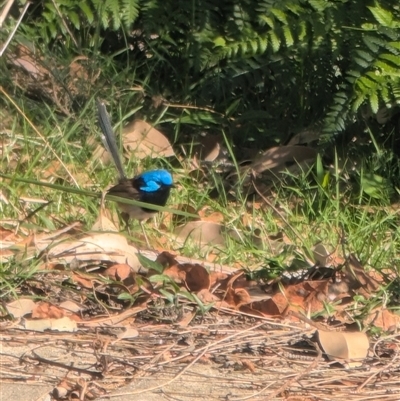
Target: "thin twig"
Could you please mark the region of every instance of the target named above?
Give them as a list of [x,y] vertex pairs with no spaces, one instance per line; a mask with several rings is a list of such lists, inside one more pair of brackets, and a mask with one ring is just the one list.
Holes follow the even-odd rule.
[[394,365],[394,363],[397,359],[399,355],[399,349],[397,349],[397,353],[389,364],[383,367],[370,375],[362,384],[357,387],[356,392],[361,392],[361,391],[371,380],[382,372],[388,369],[389,369],[389,367]]
[[[322,352],[318,349],[318,354],[314,361],[303,371],[297,375],[288,380],[279,388],[272,393],[273,394],[268,394],[268,399],[272,399],[287,389],[293,382],[297,381],[301,378],[309,373],[317,366],[320,361],[322,357]],[[252,395],[241,398],[234,399],[233,401],[241,401],[249,399],[254,397],[260,394],[270,387],[271,385],[270,383],[269,385],[264,387],[264,388],[257,392],[252,394]]]
[[152,388],[150,388],[143,390],[132,392],[122,393],[109,395],[106,397],[111,398],[129,395],[136,395],[141,394],[161,388],[166,386],[170,384],[175,381],[181,376],[193,365],[207,352],[208,348],[205,348],[196,358],[182,369],[175,377],[168,381]]
[[8,0],[8,1],[3,10],[0,16],[0,28],[1,28],[7,16],[12,5],[14,1],[15,0]]
[[[18,19],[16,24],[0,51],[0,57],[1,57],[11,41],[17,30],[28,8],[31,3],[27,2],[24,7],[19,18]],[[1,27],[1,23],[0,25]]]
[[68,26],[68,25],[63,17],[61,12],[58,6],[54,0],[52,0],[52,2],[55,8],[57,13],[62,21],[64,26],[71,38],[77,48],[79,47],[77,42]]

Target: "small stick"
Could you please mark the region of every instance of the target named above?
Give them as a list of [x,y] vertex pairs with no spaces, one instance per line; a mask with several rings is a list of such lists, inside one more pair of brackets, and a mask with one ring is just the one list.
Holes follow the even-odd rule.
[[[14,28],[7,39],[2,48],[0,51],[0,57],[1,57],[11,41],[17,30],[28,8],[31,3],[27,2],[24,7],[18,20],[15,27]],[[6,16],[4,12],[6,10],[8,14],[8,12],[7,8],[9,4],[7,4],[5,9],[0,17],[1,18],[3,19],[2,21],[0,18],[0,26],[1,28],[2,24]],[[13,1],[14,0],[12,0],[10,6],[10,8]]]
[[12,5],[14,1],[15,0],[8,0],[8,1],[3,10],[0,16],[0,28],[1,28],[7,16]]

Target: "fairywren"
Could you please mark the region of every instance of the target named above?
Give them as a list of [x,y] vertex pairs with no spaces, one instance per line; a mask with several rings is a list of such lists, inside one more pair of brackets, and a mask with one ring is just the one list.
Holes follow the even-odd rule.
[[[107,111],[104,103],[97,101],[99,125],[103,133],[103,144],[111,155],[119,174],[119,182],[108,190],[108,194],[119,197],[135,200],[142,202],[159,206],[165,206],[169,197],[171,188],[174,188],[172,174],[166,170],[162,169],[146,171],[130,179],[126,177],[120,156],[115,137]],[[151,217],[157,212],[154,210],[134,205],[123,203],[116,203],[121,211],[121,216],[127,225],[130,218],[139,220],[148,245],[148,240],[143,228],[142,222]]]

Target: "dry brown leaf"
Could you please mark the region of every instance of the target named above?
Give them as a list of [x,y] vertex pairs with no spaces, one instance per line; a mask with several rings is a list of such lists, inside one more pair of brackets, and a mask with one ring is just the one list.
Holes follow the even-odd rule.
[[[19,237],[17,237],[14,231],[6,229],[0,226],[0,240],[2,243],[5,242],[11,242],[9,243],[14,244],[19,241]],[[3,248],[4,247],[0,248],[3,249]]]
[[[295,310],[299,308],[304,311],[314,313],[323,310],[324,306],[323,302],[327,295],[329,280],[316,280],[314,281],[306,281],[293,285],[286,286],[284,290],[284,295],[291,307]],[[276,294],[271,298],[275,299]]]
[[15,253],[9,249],[2,249],[0,253],[0,263],[5,263],[10,261],[15,255]]
[[283,146],[281,147],[276,147],[269,149],[251,163],[249,167],[256,175],[267,170],[275,172],[284,170],[294,164],[301,164],[304,162],[314,161],[318,154],[316,150],[312,148],[301,146]]
[[327,354],[328,358],[332,360],[336,360],[347,363],[349,367],[357,367],[362,365],[362,361],[368,356],[369,342],[367,335],[362,332],[348,332],[328,331],[318,330],[317,333],[319,344],[323,352]]
[[129,277],[132,273],[133,273],[131,267],[126,264],[116,264],[106,269],[103,274],[108,277],[114,280],[118,281],[122,281]]
[[39,319],[59,319],[65,316],[66,313],[64,309],[60,308],[59,307],[46,302],[38,302],[32,310],[32,318]]
[[117,335],[118,339],[121,339],[134,338],[139,336],[139,334],[138,330],[132,327],[126,327],[124,331]]
[[123,141],[125,150],[129,155],[133,155],[137,159],[141,159],[147,157],[151,157],[155,158],[162,157],[168,157],[175,156],[174,151],[168,139],[159,131],[154,128],[147,122],[140,120],[135,120],[127,125],[123,130]]
[[27,330],[38,331],[52,330],[55,331],[72,332],[77,331],[77,322],[69,316],[64,317],[59,319],[25,319],[24,326]]
[[68,311],[68,312],[72,312],[75,313],[80,311],[83,310],[83,306],[76,303],[70,300],[68,300],[61,303],[60,303],[59,307]]
[[289,305],[288,301],[284,295],[280,293],[276,293],[272,298],[256,302],[252,302],[249,306],[252,310],[255,310],[261,313],[265,316],[283,316],[287,310]]
[[21,298],[17,300],[12,302],[11,302],[6,305],[7,310],[9,314],[13,315],[14,318],[19,318],[31,313],[35,306],[35,305],[34,301],[30,299]]
[[219,301],[220,300],[216,295],[212,293],[207,289],[202,289],[204,290],[200,290],[197,294],[197,296],[204,304],[208,304]]
[[72,281],[76,283],[85,288],[89,289],[93,288],[93,282],[91,276],[87,275],[85,278],[85,275],[83,273],[77,272],[73,272],[71,276]]
[[376,272],[374,274],[374,278],[371,273],[366,272],[364,268],[361,264],[353,254],[351,254],[347,265],[343,270],[344,277],[343,281],[347,283],[350,290],[354,290],[367,297],[372,293],[376,292],[380,286],[382,281],[382,277],[378,282],[378,276]]
[[386,309],[382,308],[376,308],[370,312],[368,316],[363,323],[371,325],[382,328],[384,330],[390,332],[397,332],[400,327],[400,316]]
[[179,242],[185,243],[189,239],[197,243],[205,245],[209,244],[212,245],[221,245],[225,244],[225,240],[221,233],[223,226],[219,224],[211,222],[197,221],[191,221],[183,226],[177,227],[174,231],[176,238]]
[[198,264],[177,264],[171,265],[164,269],[163,274],[168,276],[174,279],[178,283],[184,283],[186,287],[189,291],[198,291],[210,288],[210,276],[207,270],[202,266]]
[[175,258],[175,255],[172,254],[166,251],[158,255],[156,259],[156,262],[160,264],[165,268],[171,266],[179,264]]
[[208,161],[210,162],[215,160],[219,156],[221,149],[221,145],[224,141],[223,135],[205,135],[207,136],[202,136],[197,139],[192,151],[193,156],[200,160]]
[[223,300],[235,309],[238,309],[243,305],[249,304],[251,302],[251,298],[247,291],[245,289],[241,288],[233,288],[231,287],[227,289],[227,290]]
[[83,265],[97,261],[108,261],[122,264],[126,263],[135,271],[140,270],[140,264],[137,257],[137,249],[129,244],[124,236],[116,233],[93,233],[78,239],[73,238],[69,240],[61,239],[58,243],[54,244],[54,239],[52,238],[37,240],[35,244],[38,250],[43,251],[47,248],[47,257],[51,263],[54,259],[60,263],[70,264],[73,262],[79,265]]
[[180,327],[187,327],[194,318],[196,316],[196,312],[194,311],[190,312],[188,312],[184,314],[177,324]]
[[210,282],[211,284],[210,276],[208,272],[204,267],[199,264],[187,264],[189,263],[180,265],[180,268],[186,272],[185,283],[188,290],[193,291],[198,291],[210,288]]
[[210,214],[205,214],[204,209],[199,211],[199,215],[200,215],[202,221],[207,221],[215,223],[222,223],[224,220],[224,215],[220,212],[214,212]]
[[321,266],[326,267],[328,266],[328,261],[330,257],[330,253],[323,244],[320,243],[315,246],[314,246],[313,250],[314,262],[315,262],[317,266]]
[[229,274],[221,272],[216,272],[214,271],[210,273],[210,287],[212,287],[216,284],[221,282],[225,280],[227,280]]
[[103,232],[101,231],[108,232],[118,232],[118,230],[114,223],[107,217],[104,209],[103,207],[100,211],[99,215],[92,227],[91,231],[98,231]]

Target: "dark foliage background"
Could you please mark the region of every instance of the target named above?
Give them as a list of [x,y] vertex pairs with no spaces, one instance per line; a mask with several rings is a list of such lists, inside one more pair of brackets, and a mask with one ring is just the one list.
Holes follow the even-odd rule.
[[[128,106],[141,105],[147,114],[159,115],[160,105],[171,104],[188,105],[194,108],[167,108],[165,119],[175,123],[175,136],[179,137],[183,126],[212,130],[223,128],[238,145],[265,147],[284,142],[294,134],[306,129],[312,131],[321,144],[335,141],[339,133],[351,131],[351,135],[363,133],[366,121],[378,122],[379,130],[390,136],[398,130],[397,105],[400,101],[400,7],[397,1],[319,0],[223,0],[216,2],[208,0],[43,0],[34,4],[20,34],[31,48],[40,48],[45,57],[55,57],[66,66],[75,56],[86,55],[93,67],[101,70],[101,82],[111,90],[113,99]],[[105,88],[94,85],[83,93],[72,94],[71,108],[82,105]],[[142,89],[133,94],[129,89],[136,86]]]

